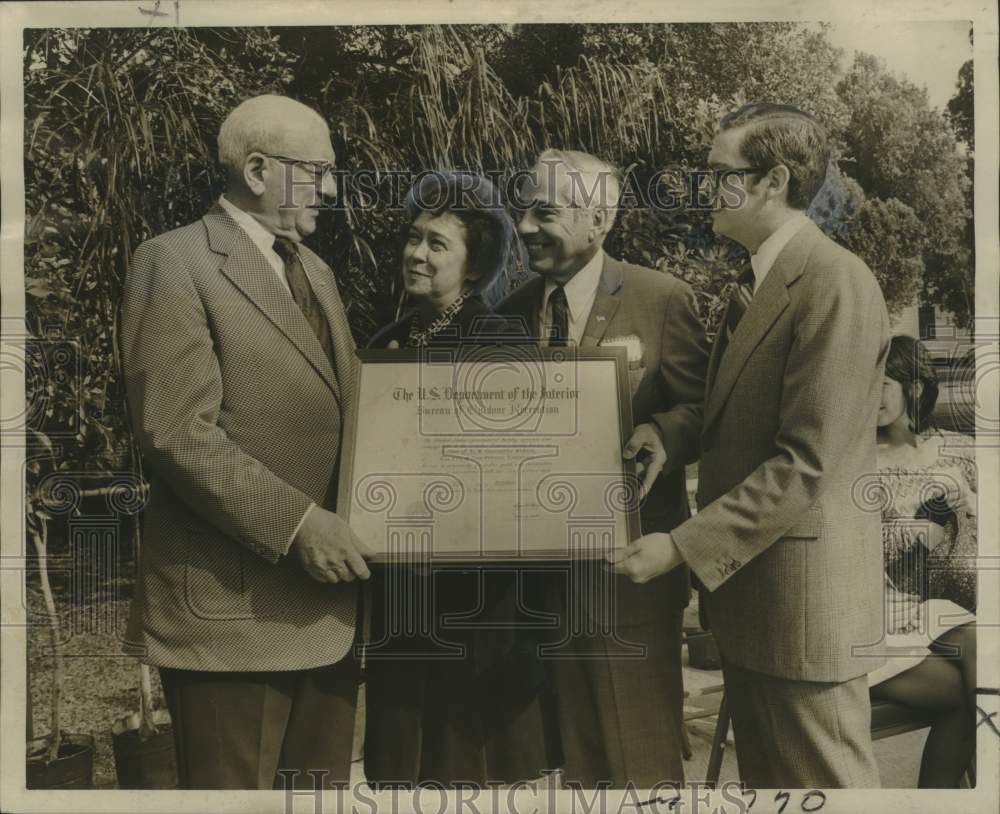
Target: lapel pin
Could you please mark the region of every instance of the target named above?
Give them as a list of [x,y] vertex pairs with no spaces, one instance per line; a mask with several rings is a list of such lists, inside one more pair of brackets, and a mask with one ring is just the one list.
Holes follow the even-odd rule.
[[606,317],[603,315],[597,315],[596,319],[599,323],[600,322],[606,321]]

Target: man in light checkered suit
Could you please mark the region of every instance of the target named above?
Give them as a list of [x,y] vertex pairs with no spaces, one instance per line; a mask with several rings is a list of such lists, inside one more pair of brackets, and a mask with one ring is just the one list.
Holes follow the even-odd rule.
[[[319,114],[288,98],[262,95],[239,104],[219,129],[219,154],[228,176],[227,191],[201,220],[144,242],[136,252],[126,282],[122,321],[122,347],[131,418],[145,458],[151,486],[138,582],[129,620],[128,650],[159,667],[176,737],[180,783],[185,788],[269,789],[284,782],[279,770],[320,771],[324,786],[349,780],[358,673],[353,653],[358,578],[367,579],[366,549],[334,511],[341,431],[348,418],[356,382],[355,348],[331,269],[300,242],[314,231],[323,196],[334,193],[330,133]],[[314,778],[300,774],[295,784],[311,789]]]

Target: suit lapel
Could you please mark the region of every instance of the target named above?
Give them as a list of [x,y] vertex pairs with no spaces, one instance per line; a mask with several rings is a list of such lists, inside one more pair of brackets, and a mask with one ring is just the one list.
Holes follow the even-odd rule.
[[[209,244],[213,251],[226,257],[221,266],[222,273],[287,337],[312,365],[337,396],[339,392],[336,376],[319,342],[304,316],[289,293],[281,284],[267,260],[243,231],[220,207],[215,206],[203,219],[209,234]],[[315,276],[310,275],[312,284]]]
[[600,282],[597,288],[594,301],[580,344],[581,349],[597,347],[604,336],[621,302],[621,291],[623,276],[620,263],[609,256],[605,255]]
[[519,317],[524,321],[523,325],[529,338],[540,339],[541,329],[539,314],[544,294],[545,279],[539,275],[525,282],[522,286],[515,290],[500,308],[500,312]]
[[[719,414],[748,359],[790,302],[787,287],[803,273],[807,258],[817,237],[822,237],[820,230],[813,223],[806,223],[787,244],[778,256],[725,348],[719,353],[714,353],[707,386],[707,397],[703,427],[708,427]],[[724,331],[725,315],[720,328]]]
[[706,395],[711,393],[718,370],[719,365],[724,349],[724,333],[732,300],[728,299],[719,323],[719,327],[712,345],[706,379],[706,386],[705,391]]

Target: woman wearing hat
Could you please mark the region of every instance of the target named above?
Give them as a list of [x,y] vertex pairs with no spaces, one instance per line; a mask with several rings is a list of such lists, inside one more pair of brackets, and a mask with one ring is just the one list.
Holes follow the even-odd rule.
[[496,196],[495,188],[487,179],[470,174],[438,172],[424,176],[408,193],[403,206],[409,219],[402,251],[402,278],[408,301],[414,306],[397,321],[383,328],[369,342],[371,348],[415,348],[453,343],[483,334],[494,321],[488,318],[493,313],[483,302],[508,262],[514,231],[513,223]]
[[[546,768],[546,747],[538,696],[543,678],[533,642],[514,633],[518,614],[515,575],[509,570],[491,570],[488,565],[415,567],[389,564],[373,573],[371,646],[367,650],[365,776],[374,787],[435,782],[444,785],[506,783],[537,778]],[[404,205],[408,220],[402,252],[402,278],[411,308],[402,318],[378,332],[368,345],[373,348],[454,348],[487,342],[502,323],[482,300],[508,262],[515,241],[513,224],[488,180],[469,173],[437,173],[426,175],[409,191]],[[430,629],[419,630],[417,619],[429,619]]]

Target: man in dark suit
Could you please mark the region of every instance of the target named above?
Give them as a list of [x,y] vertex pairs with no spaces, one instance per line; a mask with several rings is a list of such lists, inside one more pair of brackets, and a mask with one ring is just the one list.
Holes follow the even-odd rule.
[[[128,629],[129,650],[159,668],[176,738],[182,788],[268,789],[282,786],[279,770],[318,770],[325,786],[349,780],[358,673],[353,653],[358,578],[368,578],[363,545],[335,512],[336,476],[342,428],[348,419],[357,379],[354,345],[331,269],[300,242],[314,231],[323,196],[333,194],[332,149],[327,125],[315,111],[284,97],[262,95],[233,109],[219,131],[219,155],[228,175],[227,192],[201,220],[145,242],[138,248],[127,276],[122,319],[122,349],[131,416],[144,456],[151,485],[139,574]],[[300,774],[295,784],[312,789],[314,778]]]
[[862,261],[827,238],[803,213],[824,182],[829,156],[825,133],[813,118],[784,104],[751,103],[723,118],[708,159],[724,194],[714,217],[714,230],[739,242],[751,253],[752,270],[736,286],[713,350],[707,388],[696,516],[669,533],[647,535],[617,554],[617,569],[640,584],[685,563],[703,583],[711,625],[718,642],[733,719],[740,776],[749,785],[766,788],[878,786],[879,781],[871,744],[867,673],[880,663],[863,651],[881,639],[883,567],[878,514],[864,511],[852,495],[858,480],[876,469],[876,423],[890,331],[886,308],[876,279]]
[[[602,245],[614,222],[620,186],[617,170],[601,160],[581,152],[548,150],[538,160],[519,202],[526,208],[518,226],[534,272],[540,274],[507,297],[497,311],[520,318],[527,332],[547,345],[578,345],[581,349],[614,346],[626,348],[635,432],[625,450],[628,456],[644,447],[659,454],[652,466],[663,470],[650,489],[640,512],[643,530],[671,530],[689,516],[683,467],[697,456],[708,348],[691,287],[670,275],[623,263],[605,254]],[[547,661],[552,681],[565,780],[588,788],[632,784],[643,788],[667,781],[682,782],[681,733],[682,688],[680,671],[682,618],[689,592],[687,573],[682,568],[647,585],[633,585],[601,568],[581,566],[571,569],[569,579],[546,580],[543,601],[562,620],[563,649]],[[593,617],[612,580],[615,599],[608,627],[572,619],[574,607]]]

